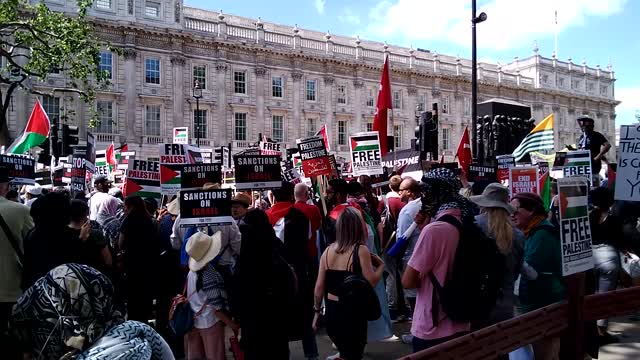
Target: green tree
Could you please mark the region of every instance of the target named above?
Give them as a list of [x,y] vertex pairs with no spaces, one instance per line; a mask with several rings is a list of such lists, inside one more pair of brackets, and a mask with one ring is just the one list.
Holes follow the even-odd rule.
[[[32,5],[26,0],[0,0],[0,7],[0,85],[0,143],[8,144],[11,139],[8,132],[7,120],[12,96],[19,89],[29,93],[41,95],[50,95],[62,93],[76,93],[82,101],[93,104],[96,90],[109,84],[108,73],[99,71],[100,49],[104,42],[99,40],[87,18],[87,11],[93,0],[77,0],[77,13],[68,14],[52,11],[42,2]],[[33,86],[35,81],[46,81],[53,71],[64,73],[65,86],[44,91]]]

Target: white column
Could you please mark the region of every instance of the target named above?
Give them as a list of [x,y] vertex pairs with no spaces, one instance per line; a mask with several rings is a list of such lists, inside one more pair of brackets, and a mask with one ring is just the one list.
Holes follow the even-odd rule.
[[230,117],[227,116],[226,93],[226,73],[227,67],[226,63],[220,62],[215,65],[216,73],[216,81],[214,90],[217,94],[218,97],[217,102],[217,108],[214,128],[212,130],[212,135],[216,140],[216,146],[219,140],[221,144],[226,144],[233,141],[233,132],[234,120],[232,116]]
[[295,140],[299,138],[303,138],[306,136],[305,132],[306,120],[301,115],[301,109],[303,105],[301,101],[301,80],[303,76],[301,72],[296,71],[291,73],[291,77],[293,81],[292,87],[293,99],[293,117],[292,121],[298,124],[297,131],[287,137],[290,139],[289,144],[291,147],[295,147]]
[[144,132],[144,124],[141,124],[141,133],[136,133],[136,101],[137,97],[136,90],[137,79],[136,72],[136,62],[137,52],[133,49],[129,48],[124,50],[125,68],[125,78],[130,80],[126,82],[125,95],[126,116],[125,119],[126,126],[125,137],[128,143],[138,142],[139,138]]
[[184,110],[184,72],[185,58],[182,56],[175,56],[171,58],[173,74],[173,90],[172,94],[173,112],[172,119],[167,119],[166,124],[168,129],[178,126],[187,126],[191,127],[192,114],[185,119]]
[[[267,122],[268,120],[265,116],[264,110],[265,106],[265,81],[266,69],[263,67],[258,67],[255,69],[256,83],[256,127],[257,131],[267,137],[271,137],[271,126],[267,126]],[[250,141],[254,141],[253,139],[249,139]],[[289,119],[285,119],[286,122]]]

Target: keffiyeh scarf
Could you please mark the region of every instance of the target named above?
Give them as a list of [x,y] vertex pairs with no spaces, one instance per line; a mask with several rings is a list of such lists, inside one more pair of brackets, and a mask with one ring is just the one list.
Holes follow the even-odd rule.
[[124,321],[123,317],[113,304],[113,286],[107,277],[98,271],[88,266],[77,264],[66,264],[57,267],[41,278],[19,298],[13,310],[11,320],[12,329],[26,351],[30,351],[35,359],[59,359],[68,353],[86,349],[105,333],[107,329]]

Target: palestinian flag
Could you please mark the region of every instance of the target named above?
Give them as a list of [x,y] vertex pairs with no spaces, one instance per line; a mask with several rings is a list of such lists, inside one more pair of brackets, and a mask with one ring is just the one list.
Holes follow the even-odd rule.
[[551,193],[551,179],[548,169],[544,174],[540,175],[539,183],[539,187],[540,195],[543,201],[545,209],[548,213],[550,207],[552,198]]
[[553,150],[555,145],[554,143],[553,114],[551,114],[543,120],[526,136],[518,147],[514,150],[513,154],[516,161],[519,161],[529,153],[534,151]]
[[180,170],[177,168],[180,168],[184,165],[160,165],[160,180],[161,184],[176,184],[181,185]]
[[357,135],[351,136],[351,148],[352,152],[376,150],[380,150],[380,143],[379,139],[378,134],[367,133],[363,135]]
[[560,197],[559,195],[560,203],[561,219],[568,219],[588,216],[588,202],[586,194],[588,193],[588,185],[583,186],[564,186],[559,189]]
[[292,156],[293,163],[293,167],[297,168],[301,168],[302,166],[302,161],[299,153],[297,153]]
[[50,130],[50,121],[40,102],[36,98],[36,104],[35,104],[24,131],[22,135],[14,141],[14,142],[9,148],[7,152],[9,154],[24,154],[32,148],[40,145],[48,138]]
[[152,198],[161,199],[161,191],[160,184],[158,180],[141,179],[132,179],[127,177],[125,180],[123,190],[123,196],[135,195],[139,196],[143,198]]

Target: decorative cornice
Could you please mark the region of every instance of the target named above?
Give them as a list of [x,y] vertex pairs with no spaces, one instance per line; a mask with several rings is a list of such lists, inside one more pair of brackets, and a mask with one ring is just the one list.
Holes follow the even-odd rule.
[[558,105],[553,105],[552,107],[552,111],[555,112],[559,112],[560,110],[560,106]]
[[302,79],[303,75],[303,73],[295,71],[291,73],[291,76],[294,82],[300,81]]
[[184,66],[186,62],[186,60],[184,56],[172,56],[170,60],[172,65],[177,66]]
[[364,87],[364,81],[357,79],[356,78],[353,82],[354,87],[355,89],[359,89]]
[[416,96],[418,92],[417,88],[412,86],[408,87],[407,88],[407,92],[409,96]]
[[261,77],[265,76],[266,72],[266,68],[262,67],[256,67],[255,70],[254,70],[257,77]]
[[433,98],[439,98],[441,94],[440,90],[436,89],[432,89],[432,92],[431,93]]
[[123,49],[122,53],[125,60],[135,60],[137,56],[137,51],[134,49],[130,48],[126,48],[124,49]]
[[218,62],[217,64],[216,62],[215,68],[217,72],[225,72],[227,68],[227,64],[222,62]]
[[542,103],[533,103],[531,106],[533,110],[542,110],[544,107]]
[[333,85],[335,80],[333,77],[329,76],[325,76],[324,79],[325,86],[326,85]]

